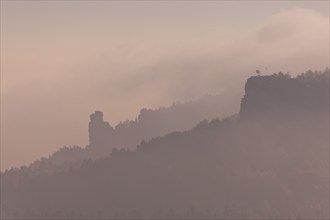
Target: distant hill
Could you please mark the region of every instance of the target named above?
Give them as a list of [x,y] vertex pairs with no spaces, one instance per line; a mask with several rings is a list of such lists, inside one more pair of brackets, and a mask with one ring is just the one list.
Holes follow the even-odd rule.
[[127,120],[118,124],[113,127],[103,119],[103,112],[97,111],[90,115],[90,122],[88,127],[89,131],[89,143],[85,149],[77,146],[71,147],[64,147],[51,155],[49,159],[52,163],[60,165],[66,163],[70,163],[88,159],[97,159],[101,157],[109,157],[113,148],[128,149],[133,149],[143,141],[147,141],[155,137],[161,136],[174,131],[182,131],[190,129],[203,120],[208,120],[219,117],[230,116],[235,108],[239,109],[239,105],[235,103],[235,96],[231,101],[220,95],[206,95],[198,99],[193,101],[182,103],[178,102],[169,107],[163,107],[154,110],[150,109],[142,109],[136,120]]
[[[125,219],[129,218],[162,219],[194,218],[255,219],[265,218],[272,219],[294,218],[315,219],[329,219],[329,70],[322,72],[308,72],[293,78],[287,75],[257,76],[249,78],[245,86],[246,93],[241,103],[240,115],[201,122],[191,130],[171,133],[141,143],[133,150],[113,148],[110,157],[96,160],[86,160],[77,165],[60,170],[47,160],[40,161],[38,166],[7,171],[1,174],[1,184],[3,196],[1,215],[5,217],[56,218],[64,217],[83,218],[108,218]],[[101,118],[101,113],[97,112],[92,117],[109,130],[109,126]]]

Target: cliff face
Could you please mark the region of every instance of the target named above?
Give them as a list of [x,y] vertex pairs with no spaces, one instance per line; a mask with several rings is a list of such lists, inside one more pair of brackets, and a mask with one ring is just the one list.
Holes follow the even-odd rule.
[[322,73],[312,73],[311,71],[293,78],[288,75],[285,75],[281,73],[268,76],[253,76],[248,79],[245,86],[245,95],[241,101],[240,114],[240,119],[243,120],[254,119],[255,117],[267,119],[268,118],[280,118],[285,119],[289,117],[302,116],[307,113],[314,112],[317,114],[329,114],[329,69],[324,72]]

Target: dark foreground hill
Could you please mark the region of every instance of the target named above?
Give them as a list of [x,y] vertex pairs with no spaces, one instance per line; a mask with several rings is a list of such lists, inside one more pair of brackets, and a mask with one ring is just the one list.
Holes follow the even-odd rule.
[[51,163],[44,162],[36,168],[26,168],[8,171],[1,175],[1,213],[3,217],[59,218],[63,217],[86,218],[143,218],[147,219],[210,218],[237,218],[241,219],[270,218],[281,219],[286,218],[329,219],[329,71],[322,73],[308,73],[294,78],[281,74],[251,77],[245,86],[246,92],[241,104],[240,114],[229,118],[201,122],[191,130],[183,132],[175,132],[141,143],[134,151],[113,149],[110,157],[92,161],[84,161],[79,167],[70,167],[61,171],[54,172]]

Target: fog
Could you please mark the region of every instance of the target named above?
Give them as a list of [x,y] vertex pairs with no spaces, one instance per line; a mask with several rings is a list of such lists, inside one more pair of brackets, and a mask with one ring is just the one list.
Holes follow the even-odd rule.
[[[230,99],[238,94],[243,95],[242,85],[247,77],[259,69],[264,74],[270,74],[281,71],[297,74],[309,69],[324,69],[329,64],[329,14],[327,2],[317,2],[312,4],[307,2],[265,4],[261,3],[189,3],[185,4],[155,3],[138,4],[116,3],[69,3],[17,3],[2,2],[1,59],[1,137],[2,154],[1,169],[27,164],[42,156],[51,154],[63,145],[77,145],[84,146],[88,143],[87,132],[88,115],[98,109],[105,112],[106,120],[113,124],[126,119],[134,119],[142,108],[157,108],[163,106],[170,106],[173,102],[195,100],[206,94],[222,95],[224,100]],[[193,13],[200,13],[205,16],[197,20]],[[237,105],[232,105],[232,112],[238,112]],[[124,13],[131,13],[133,17],[119,13],[120,9]],[[58,19],[56,14],[62,14],[62,18]]]
[[1,1],[1,105],[0,218],[47,219],[263,219],[329,219],[329,90],[330,30],[328,1],[178,1]]

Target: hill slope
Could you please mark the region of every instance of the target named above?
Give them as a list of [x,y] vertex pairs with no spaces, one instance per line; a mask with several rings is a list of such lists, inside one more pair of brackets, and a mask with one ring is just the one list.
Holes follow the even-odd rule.
[[189,130],[202,120],[209,120],[214,118],[227,116],[232,114],[233,109],[239,109],[239,105],[235,103],[236,99],[233,94],[232,100],[225,99],[225,97],[218,95],[214,96],[210,95],[206,95],[198,99],[193,101],[182,103],[176,103],[169,107],[163,107],[154,110],[150,109],[142,109],[136,120],[127,120],[118,124],[113,127],[103,119],[103,112],[97,111],[90,115],[90,122],[88,127],[89,131],[89,143],[85,149],[77,146],[73,147],[64,147],[49,156],[49,162],[59,165],[66,163],[73,163],[88,159],[96,159],[109,156],[113,148],[128,149],[133,149],[143,141],[147,141],[152,138],[165,135],[170,132]]
[[311,73],[294,78],[281,75],[251,77],[246,84],[246,93],[241,104],[240,115],[220,120],[203,121],[191,130],[183,132],[176,132],[141,143],[134,151],[113,149],[110,157],[94,161],[86,161],[78,167],[72,167],[59,172],[52,173],[51,164],[46,163],[38,167],[42,172],[26,168],[1,174],[3,199],[2,215],[6,217],[71,217],[88,218],[92,216],[122,218],[211,218],[259,218],[268,217],[277,218],[298,217],[310,219],[329,218],[329,71],[322,73]]

